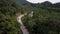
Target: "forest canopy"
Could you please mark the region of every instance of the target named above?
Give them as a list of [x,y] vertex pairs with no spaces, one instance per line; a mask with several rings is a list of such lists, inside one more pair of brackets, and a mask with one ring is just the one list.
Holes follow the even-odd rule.
[[16,15],[15,15],[17,12],[25,14],[23,13],[31,13],[29,12],[33,11],[33,17],[31,17],[31,18],[26,15],[22,18],[22,20],[24,24],[30,33],[31,34],[60,34],[60,3],[53,4],[47,1],[40,4],[41,3],[33,4],[26,1],[28,3],[21,4],[23,3],[18,3],[18,0],[16,3],[16,0],[0,0],[0,34],[22,34],[21,30],[20,29],[20,25],[17,21],[16,19]]

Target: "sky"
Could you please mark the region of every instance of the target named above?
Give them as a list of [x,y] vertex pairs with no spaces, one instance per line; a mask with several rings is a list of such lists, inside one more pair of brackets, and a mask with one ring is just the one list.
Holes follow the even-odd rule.
[[40,3],[45,1],[49,1],[53,3],[55,3],[60,2],[60,0],[26,0],[32,3]]

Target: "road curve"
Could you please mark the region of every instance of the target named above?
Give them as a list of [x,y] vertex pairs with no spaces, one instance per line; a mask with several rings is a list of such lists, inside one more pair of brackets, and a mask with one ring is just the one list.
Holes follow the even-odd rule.
[[20,27],[23,33],[24,34],[29,34],[28,30],[26,28],[23,24],[21,18],[25,15],[21,15],[17,17],[17,21],[22,25]]

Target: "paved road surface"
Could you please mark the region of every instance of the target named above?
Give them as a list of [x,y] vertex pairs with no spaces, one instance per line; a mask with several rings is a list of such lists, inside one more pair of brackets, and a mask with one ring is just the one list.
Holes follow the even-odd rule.
[[21,15],[17,17],[17,21],[22,25],[20,27],[23,33],[24,34],[29,34],[28,30],[26,28],[23,24],[21,18],[25,15]]

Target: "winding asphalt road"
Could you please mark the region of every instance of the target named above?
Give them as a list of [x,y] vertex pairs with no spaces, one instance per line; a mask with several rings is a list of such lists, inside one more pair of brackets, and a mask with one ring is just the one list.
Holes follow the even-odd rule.
[[23,24],[21,18],[25,15],[21,15],[17,17],[17,21],[22,25],[20,27],[23,33],[24,34],[29,34],[28,30],[26,28]]

